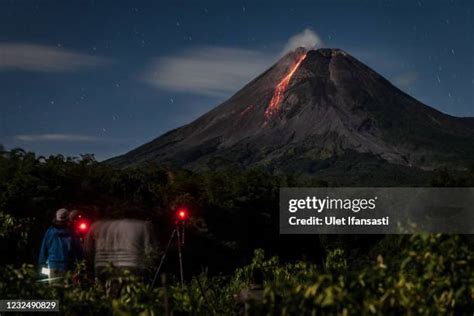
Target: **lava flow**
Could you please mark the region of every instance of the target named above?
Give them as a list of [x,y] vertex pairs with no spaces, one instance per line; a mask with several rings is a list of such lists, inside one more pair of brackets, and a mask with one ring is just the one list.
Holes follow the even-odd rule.
[[240,116],[244,116],[250,111],[254,108],[254,105],[252,104],[248,106],[240,113]]
[[276,87],[272,98],[268,106],[265,111],[265,118],[268,119],[272,117],[276,113],[277,113],[283,98],[284,94],[286,91],[291,78],[298,68],[301,63],[306,57],[306,52],[300,56],[298,58],[294,63],[290,69],[290,70],[286,75],[279,83]]

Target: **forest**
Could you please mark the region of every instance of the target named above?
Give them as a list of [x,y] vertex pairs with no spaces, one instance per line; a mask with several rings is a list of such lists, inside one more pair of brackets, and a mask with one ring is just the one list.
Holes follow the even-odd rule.
[[[18,149],[0,153],[0,298],[5,299],[59,299],[61,313],[73,315],[200,315],[240,315],[244,308],[235,297],[251,285],[256,271],[263,275],[263,298],[246,307],[250,315],[311,315],[332,314],[343,315],[362,314],[385,315],[414,314],[471,314],[474,307],[474,239],[467,235],[323,235],[278,235],[278,196],[280,187],[311,186],[333,186],[338,185],[316,176],[302,178],[255,169],[250,170],[230,169],[202,172],[166,168],[150,163],[137,168],[117,169],[96,161],[92,155],[84,155],[79,158],[56,156],[43,157]],[[151,264],[146,275],[138,277],[126,271],[108,270],[109,279],[121,285],[120,295],[112,297],[105,292],[104,284],[96,280],[86,263],[81,263],[57,286],[53,287],[42,281],[36,264],[41,239],[56,210],[61,207],[80,210],[93,220],[122,217],[132,209],[139,217],[153,222],[162,249],[174,227],[174,212],[183,205],[189,209],[190,219],[186,227],[187,239],[184,250],[185,282],[183,287],[178,281],[177,256],[176,249],[171,248],[158,282],[150,286],[157,265]],[[461,173],[442,168],[427,175],[426,186],[474,186],[474,167]]]

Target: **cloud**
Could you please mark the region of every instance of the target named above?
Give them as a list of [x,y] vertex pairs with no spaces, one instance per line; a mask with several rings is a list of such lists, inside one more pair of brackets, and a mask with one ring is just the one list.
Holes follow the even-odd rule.
[[282,49],[282,54],[286,54],[286,53],[295,49],[299,47],[303,47],[308,49],[319,48],[324,47],[324,44],[319,35],[312,30],[308,28],[301,32],[291,37],[287,42],[283,50]]
[[109,59],[94,56],[52,46],[48,46],[25,43],[0,43],[0,71],[3,69],[12,69],[43,72],[72,72],[87,67],[102,66],[111,62]]
[[209,46],[188,51],[176,57],[167,57],[156,59],[149,67],[143,78],[145,80],[154,86],[174,91],[187,92],[210,96],[225,96],[234,91],[265,69],[269,64],[268,56],[260,52],[251,50],[213,46]]
[[[141,78],[153,86],[167,90],[190,93],[215,97],[227,97],[262,72],[280,57],[278,53],[270,54],[254,50],[214,46],[205,46],[186,51],[177,56],[156,58],[147,68]],[[320,47],[324,45],[319,37],[313,30],[306,29],[287,40],[283,53],[301,46],[308,48]]]
[[84,135],[72,134],[26,134],[24,135],[18,135],[14,136],[15,140],[26,142],[36,142],[40,141],[45,142],[100,142],[106,140],[103,138]]
[[418,73],[414,71],[407,71],[396,76],[391,80],[393,84],[399,87],[408,87],[418,79]]

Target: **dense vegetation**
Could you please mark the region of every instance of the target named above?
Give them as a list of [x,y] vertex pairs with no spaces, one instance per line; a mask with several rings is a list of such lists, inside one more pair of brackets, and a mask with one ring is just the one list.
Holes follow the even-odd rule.
[[[275,176],[260,170],[241,171],[231,170],[197,173],[181,170],[164,169],[152,164],[136,169],[117,170],[96,162],[91,155],[77,159],[53,156],[46,159],[20,150],[0,154],[0,298],[60,298],[62,310],[72,314],[102,313],[112,309],[118,314],[163,314],[166,310],[175,314],[224,315],[240,312],[241,307],[233,297],[250,284],[253,271],[261,270],[264,276],[263,300],[249,307],[254,314],[386,314],[456,314],[473,310],[474,288],[472,239],[467,236],[428,235],[424,236],[278,236],[278,189],[282,186],[329,186],[334,184],[326,179],[311,178],[299,179],[286,175]],[[39,282],[35,264],[40,240],[56,209],[60,207],[78,208],[93,218],[119,217],[132,209],[140,217],[154,221],[161,244],[166,243],[174,223],[174,210],[181,205],[189,206],[192,216],[188,228],[185,256],[186,280],[184,288],[176,282],[175,254],[173,248],[163,269],[168,278],[164,284],[150,288],[153,266],[149,276],[141,279],[129,274],[110,271],[110,279],[122,284],[121,294],[115,297],[107,296],[102,283],[96,282],[84,265],[79,265],[74,273],[64,280],[63,286],[55,287]],[[473,186],[473,171],[455,175],[446,169],[431,173],[428,185]]]

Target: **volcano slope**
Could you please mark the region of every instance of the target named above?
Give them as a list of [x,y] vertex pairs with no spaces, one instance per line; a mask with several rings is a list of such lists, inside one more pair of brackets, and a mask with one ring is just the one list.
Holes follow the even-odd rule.
[[337,49],[308,50],[299,48],[284,56],[270,68],[245,86],[229,99],[191,123],[171,131],[121,156],[112,159],[107,162],[119,167],[136,166],[145,162],[151,162],[196,170],[212,170],[224,166],[236,166],[240,168],[261,167],[275,171],[303,174],[347,172],[347,168],[354,170],[354,166],[369,165],[378,170],[389,169],[410,173],[412,169],[428,170],[448,165],[460,169],[468,167],[474,160],[474,118],[459,118],[444,114],[418,101],[400,90],[374,71],[344,51]]

